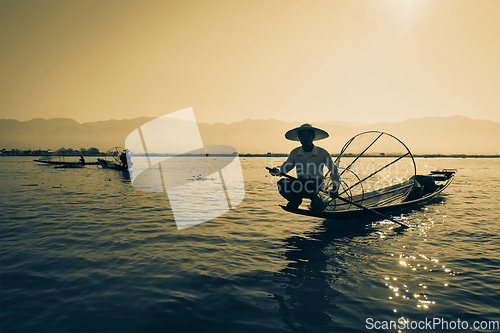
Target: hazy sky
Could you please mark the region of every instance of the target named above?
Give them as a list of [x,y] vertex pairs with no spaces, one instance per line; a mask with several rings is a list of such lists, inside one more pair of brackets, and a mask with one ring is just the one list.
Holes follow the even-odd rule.
[[355,1],[231,0],[227,1],[117,0],[0,0],[0,118],[28,119],[66,117],[82,122],[162,115],[192,106],[198,121],[227,123],[249,118],[273,118],[282,120],[392,122],[414,117],[461,115],[477,119],[500,121],[500,0],[377,0]]

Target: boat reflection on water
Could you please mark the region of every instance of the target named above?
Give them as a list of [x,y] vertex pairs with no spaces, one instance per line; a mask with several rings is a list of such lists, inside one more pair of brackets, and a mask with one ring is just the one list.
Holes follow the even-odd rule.
[[[285,268],[275,274],[278,281],[284,283],[285,295],[273,294],[272,299],[277,301],[279,305],[278,310],[287,329],[294,331],[312,331],[329,327],[339,329],[338,297],[343,294],[335,289],[334,283],[339,279],[347,278],[347,264],[353,254],[348,252],[351,248],[346,246],[353,238],[365,236],[373,232],[372,228],[364,226],[360,228],[347,230],[332,229],[326,222],[314,231],[300,236],[293,236],[284,240],[285,251],[284,256],[289,263]],[[342,328],[349,330],[348,326]]]

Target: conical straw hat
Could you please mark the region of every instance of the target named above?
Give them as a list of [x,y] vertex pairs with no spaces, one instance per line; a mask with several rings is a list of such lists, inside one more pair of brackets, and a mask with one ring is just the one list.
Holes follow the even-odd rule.
[[313,131],[315,135],[313,142],[314,141],[321,140],[329,137],[329,134],[325,131],[306,123],[307,124],[303,124],[299,127],[290,130],[285,134],[285,138],[289,140],[296,141],[300,141],[299,138],[299,132],[305,130]]

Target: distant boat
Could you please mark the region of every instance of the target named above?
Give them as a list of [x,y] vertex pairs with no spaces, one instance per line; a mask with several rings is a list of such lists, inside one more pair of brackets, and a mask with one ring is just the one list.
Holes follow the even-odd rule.
[[59,161],[45,160],[40,159],[36,160],[32,160],[39,163],[42,163],[54,165],[97,165],[100,163],[96,162],[83,162],[85,163],[77,162],[71,162]]
[[102,168],[106,169],[110,169],[124,171],[128,171],[126,162],[127,162],[124,148],[118,147],[114,147],[107,152],[105,159],[98,159],[97,162]]
[[102,159],[98,159],[97,165],[98,163],[102,168],[107,169],[111,169],[124,171],[128,170],[126,166]]
[[55,165],[54,168],[82,168],[86,165],[82,163],[73,163],[69,164]]

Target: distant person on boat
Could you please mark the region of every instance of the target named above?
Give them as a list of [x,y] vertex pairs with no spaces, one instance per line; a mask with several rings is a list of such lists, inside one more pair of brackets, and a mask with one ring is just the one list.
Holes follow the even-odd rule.
[[122,166],[126,168],[128,164],[127,161],[126,150],[125,150],[121,153],[120,158],[120,159]]
[[288,158],[280,168],[274,168],[270,170],[271,175],[275,176],[284,175],[296,167],[297,179],[284,178],[277,182],[279,193],[288,201],[287,208],[297,209],[302,202],[303,198],[311,199],[311,210],[317,211],[321,211],[325,209],[327,205],[318,194],[323,187],[325,177],[323,173],[324,166],[330,171],[330,176],[333,185],[328,195],[333,198],[338,196],[339,173],[337,167],[333,162],[330,154],[324,149],[313,144],[313,141],[324,139],[328,137],[328,133],[309,124],[305,124],[288,131],[285,135],[286,139],[294,141],[300,141],[301,146],[292,150]]
[[84,164],[85,164],[85,160],[83,156],[84,155],[81,155],[79,161],[79,163]]

